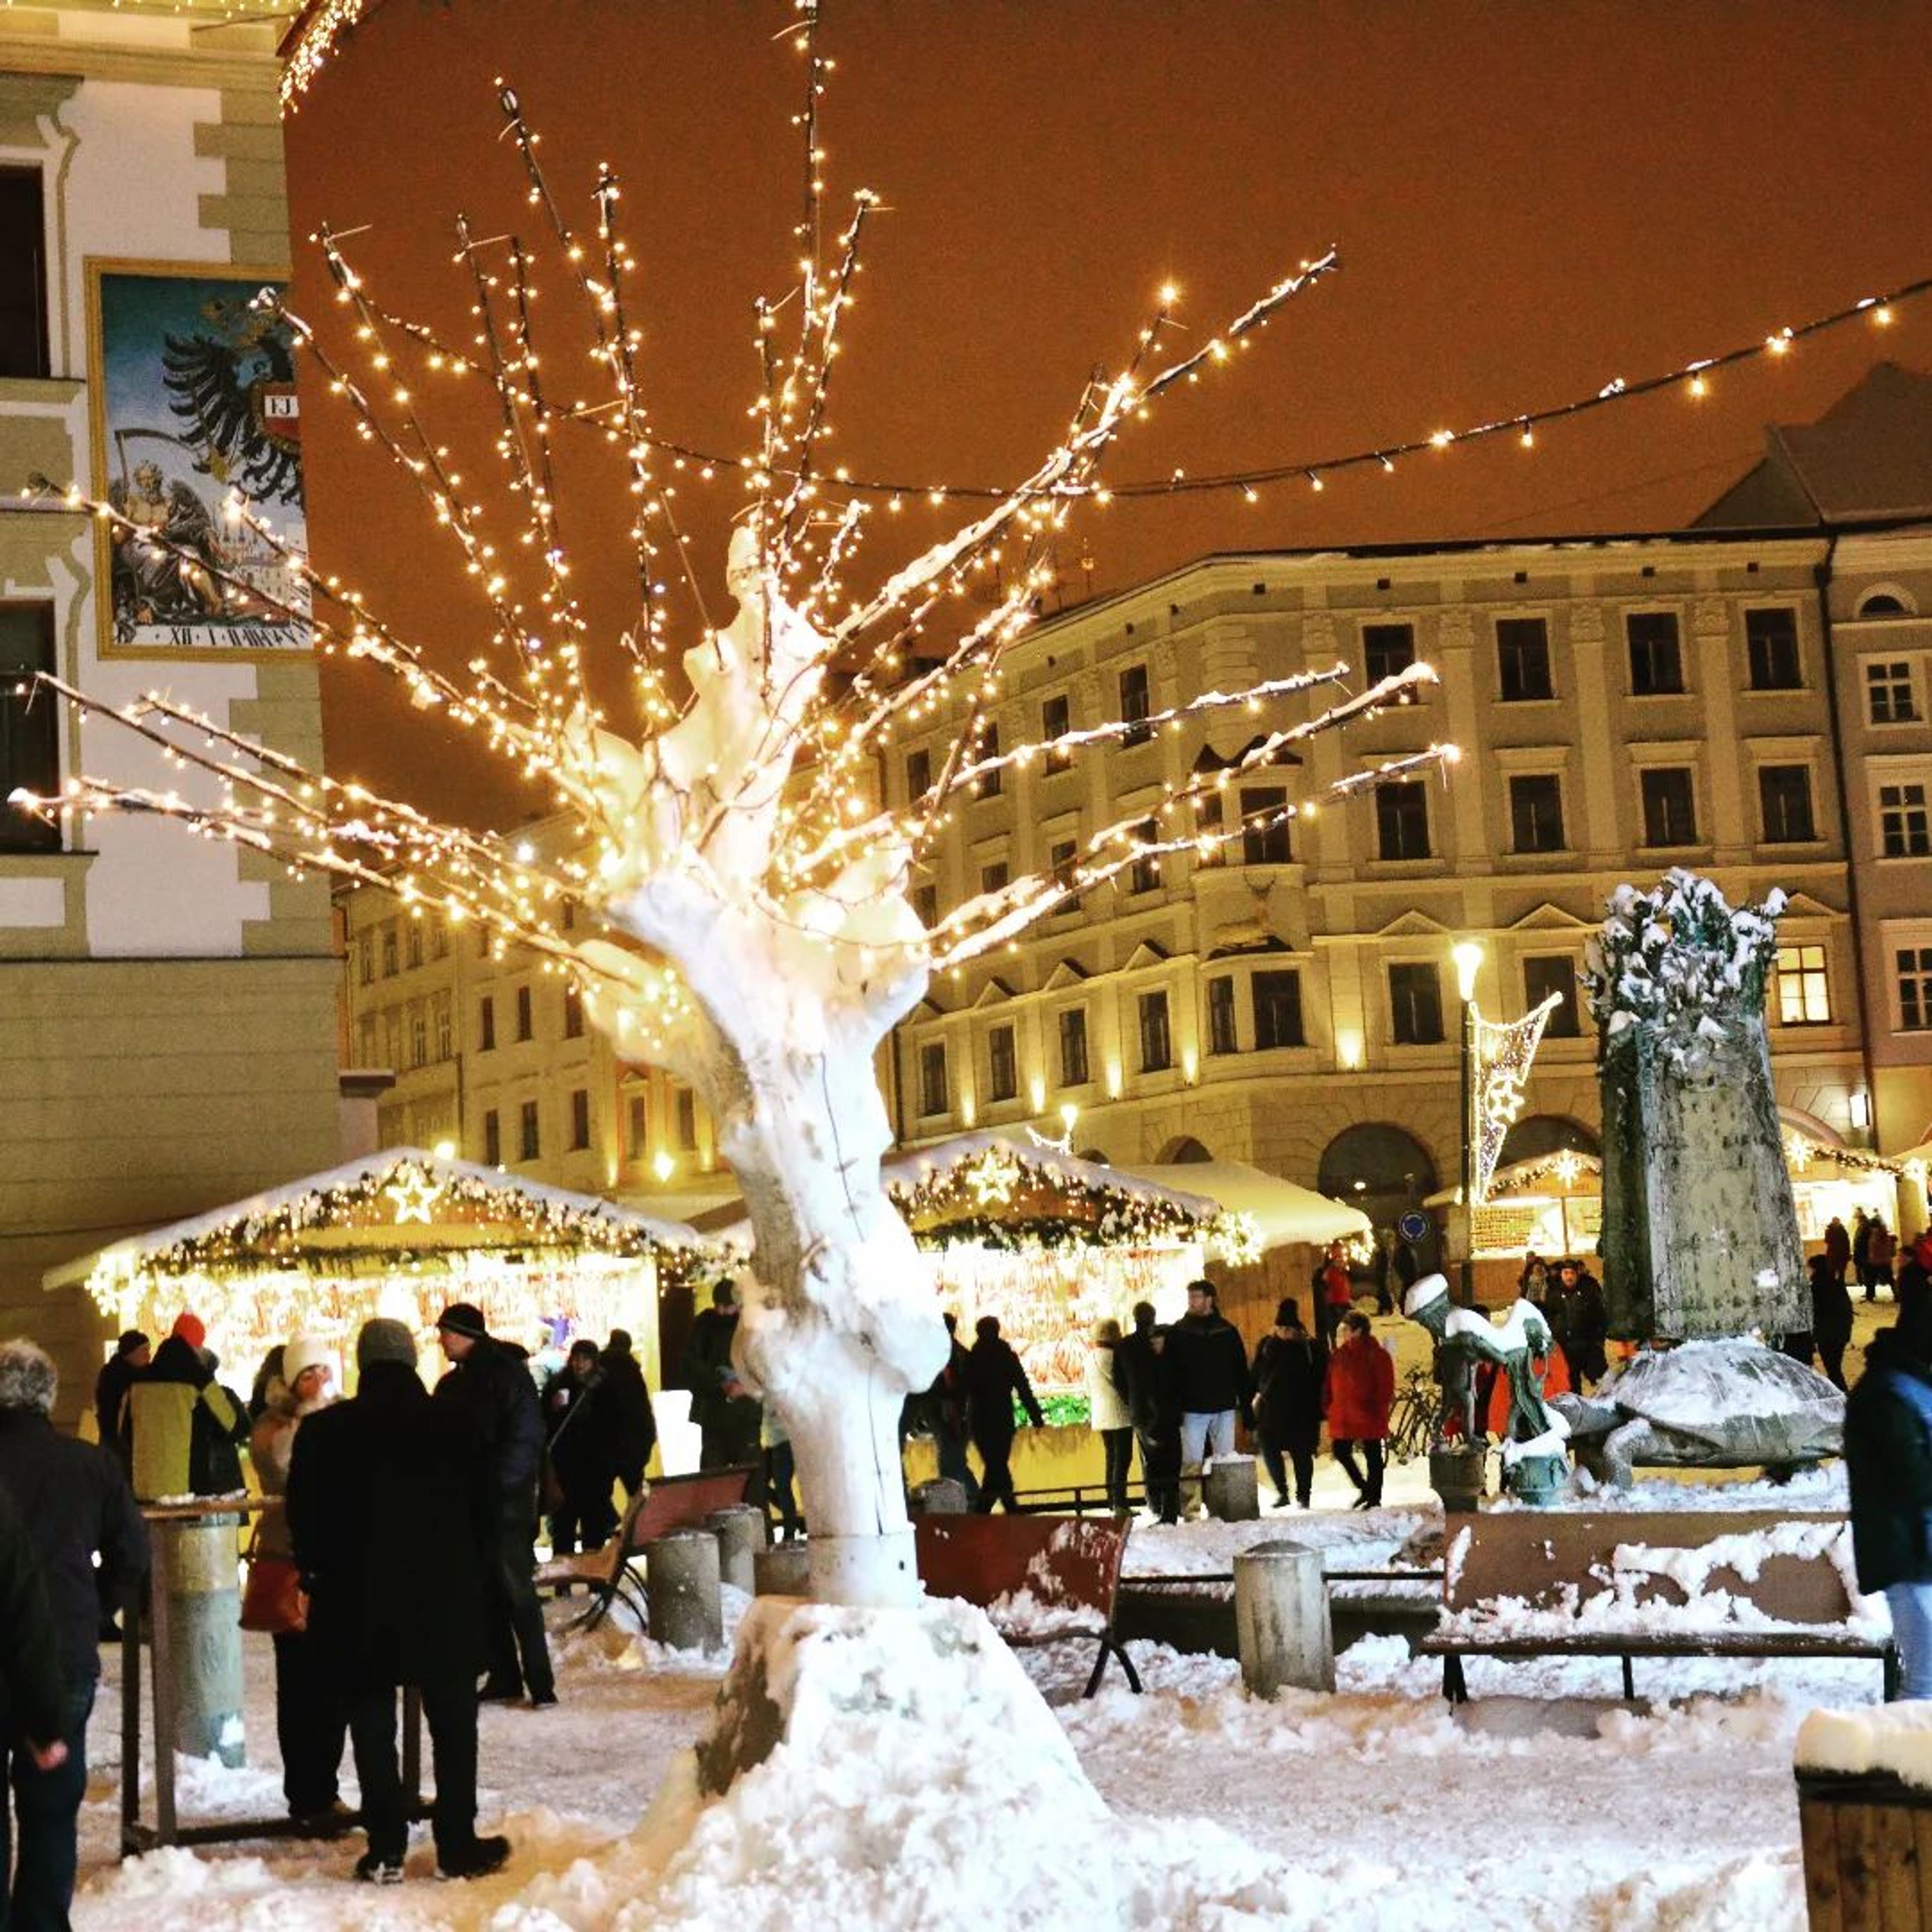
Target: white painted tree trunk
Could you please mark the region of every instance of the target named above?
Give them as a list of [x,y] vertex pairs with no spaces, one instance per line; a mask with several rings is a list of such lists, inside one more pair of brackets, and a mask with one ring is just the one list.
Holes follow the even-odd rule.
[[722,1148],[742,1186],[755,1239],[753,1278],[740,1282],[743,1304],[737,1350],[741,1364],[784,1422],[793,1442],[808,1538],[811,1594],[816,1600],[856,1605],[908,1604],[920,1595],[904,1492],[898,1425],[905,1395],[928,1385],[946,1360],[948,1346],[928,1263],[882,1188],[879,1162],[891,1137],[876,1081],[867,1026],[810,1055],[778,1043],[706,1096],[720,1124]]

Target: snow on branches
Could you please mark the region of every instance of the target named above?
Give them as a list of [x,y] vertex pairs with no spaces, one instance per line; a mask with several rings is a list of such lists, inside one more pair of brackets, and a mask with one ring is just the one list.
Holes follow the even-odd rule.
[[1602,926],[1586,949],[1583,981],[1592,1011],[1611,1048],[1633,1028],[1645,1028],[1676,1066],[1693,1070],[1727,1038],[1737,1020],[1761,1017],[1767,981],[1777,950],[1775,923],[1786,902],[1782,891],[1774,889],[1761,906],[1733,908],[1712,881],[1687,869],[1672,868],[1656,891],[1646,894],[1628,884],[1618,886],[1609,900]]
[[[56,797],[17,799],[45,816],[120,811],[160,814],[309,871],[370,883],[538,953],[572,976],[625,1051],[687,1076],[743,1018],[746,987],[763,978],[790,986],[789,1024],[807,1050],[824,1037],[820,1016],[841,1006],[875,1040],[909,1006],[930,974],[1000,946],[1059,906],[1150,856],[1216,847],[1264,827],[1252,818],[1199,812],[1208,794],[1308,738],[1408,700],[1435,676],[1426,664],[1352,694],[1346,665],[1193,698],[1155,718],[1091,722],[1050,742],[992,752],[985,718],[1004,653],[1034,620],[1054,541],[1073,505],[1105,495],[1101,461],[1166,392],[1216,367],[1336,265],[1333,251],[1305,262],[1186,353],[1168,356],[1178,296],[1166,288],[1117,369],[1086,384],[1059,445],[1012,490],[860,595],[845,588],[877,507],[820,466],[832,366],[873,195],[862,190],[821,260],[820,111],[826,71],[815,7],[801,6],[794,34],[806,63],[800,286],[757,307],[755,443],[738,461],[748,500],[729,546],[730,622],[710,621],[674,503],[686,446],[660,433],[646,407],[640,336],[625,301],[635,264],[616,230],[616,178],[601,169],[591,197],[594,229],[580,236],[550,187],[518,95],[500,82],[499,105],[544,242],[456,231],[476,328],[461,345],[380,304],[326,227],[319,238],[352,348],[286,315],[300,349],[368,442],[412,480],[475,591],[486,643],[459,672],[442,668],[242,504],[224,507],[286,566],[321,646],[389,672],[412,708],[437,714],[548,795],[561,835],[531,848],[458,830],[258,746],[167,698],[149,694],[110,714],[164,750],[186,776],[178,790],[134,790],[79,776]],[[957,802],[1003,767],[1098,752],[1152,730],[1262,705],[1307,706],[1298,722],[1265,731],[1232,766],[1189,778],[1159,805],[1090,831],[1076,865],[968,900],[928,932],[911,911],[910,885]],[[554,259],[586,316],[604,398],[564,404],[549,386],[531,325],[539,258]],[[417,390],[466,388],[491,427],[500,488],[524,524],[507,542],[457,469]],[[633,550],[635,622],[599,650],[574,579],[574,530],[616,519]],[[937,778],[902,810],[881,800],[881,754],[940,711],[965,721]],[[552,461],[563,435],[605,444],[616,471],[604,494],[565,504]],[[40,482],[42,507],[106,520],[118,537],[166,554],[172,541],[80,490]],[[1346,778],[1329,799],[1447,764],[1454,748],[1441,745]],[[1000,586],[987,609],[935,652],[942,611],[991,574]],[[666,560],[682,576],[699,620],[696,643],[674,658]],[[184,554],[230,596],[262,593]],[[1314,810],[1320,796],[1273,808],[1269,824]],[[74,685],[46,682],[82,710],[105,708]]]

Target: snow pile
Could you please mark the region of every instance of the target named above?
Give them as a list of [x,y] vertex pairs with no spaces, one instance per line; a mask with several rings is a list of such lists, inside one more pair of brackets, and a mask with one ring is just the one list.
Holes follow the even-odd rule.
[[1386,1507],[1369,1511],[1270,1512],[1256,1520],[1228,1522],[1211,1520],[1172,1526],[1137,1522],[1127,1545],[1121,1566],[1124,1588],[1143,1576],[1231,1575],[1234,1556],[1252,1544],[1290,1534],[1298,1544],[1333,1552],[1329,1568],[1384,1568],[1397,1561],[1400,1550],[1432,1526],[1440,1531],[1440,1505],[1432,1502],[1422,1508]]
[[1855,1710],[1822,1709],[1810,1712],[1798,1729],[1793,1760],[1799,1772],[1852,1775],[1890,1774],[1917,1788],[1932,1790],[1932,1702],[1909,1701],[1880,1707]]
[[[1829,1562],[1841,1579],[1846,1604],[1846,1625],[1882,1632],[1882,1607],[1858,1595],[1848,1526],[1843,1521],[1787,1521],[1751,1533],[1724,1535],[1696,1546],[1616,1545],[1607,1564],[1594,1566],[1586,1582],[1565,1580],[1537,1597],[1499,1596],[1444,1612],[1438,1624],[1439,1635],[1496,1639],[1786,1630],[1814,1633],[1839,1625],[1794,1622],[1771,1616],[1748,1596],[1714,1586],[1713,1578],[1724,1574],[1748,1586],[1760,1580],[1766,1562],[1776,1557]],[[1466,1528],[1453,1540],[1446,1562],[1445,1600],[1453,1600],[1458,1590],[1472,1537]],[[1656,1593],[1660,1582],[1674,1586],[1685,1600],[1678,1603]]]
[[1848,1522],[1792,1520],[1753,1534],[1722,1535],[1696,1547],[1654,1547],[1639,1544],[1618,1546],[1612,1558],[1614,1572],[1640,1572],[1670,1580],[1692,1598],[1706,1592],[1712,1573],[1727,1570],[1747,1583],[1757,1581],[1766,1560],[1778,1556],[1828,1560],[1838,1574],[1856,1621],[1873,1616],[1869,1601],[1859,1595]]
[[[864,1611],[769,1600],[751,1610],[711,1739],[681,1759],[634,1838],[613,1856],[532,1888],[524,1900],[574,1928],[728,1922],[738,1932],[814,1922],[938,1928],[1088,1922],[1104,1888],[1088,1859],[1070,1850],[1085,1834],[1097,1856],[1111,1823],[1060,1728],[982,1612],[957,1601],[940,1600],[910,1611]],[[706,1795],[699,1767],[749,1756],[776,1732],[767,1756],[742,1772],[721,1797]]]

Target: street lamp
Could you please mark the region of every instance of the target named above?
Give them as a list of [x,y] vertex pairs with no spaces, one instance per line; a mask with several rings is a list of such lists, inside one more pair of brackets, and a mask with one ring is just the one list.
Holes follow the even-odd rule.
[[1472,1130],[1475,1018],[1474,999],[1478,973],[1484,957],[1483,948],[1475,942],[1465,940],[1451,948],[1462,1013],[1460,1135],[1462,1239],[1460,1268],[1460,1301],[1466,1307],[1474,1304],[1474,1274],[1473,1264],[1475,1148]]

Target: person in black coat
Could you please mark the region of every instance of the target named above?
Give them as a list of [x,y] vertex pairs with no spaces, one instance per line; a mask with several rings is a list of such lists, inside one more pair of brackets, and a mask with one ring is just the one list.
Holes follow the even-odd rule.
[[602,1550],[616,1528],[616,1514],[612,1500],[617,1466],[605,1382],[595,1342],[581,1339],[572,1343],[564,1367],[550,1377],[543,1391],[542,1406],[550,1468],[560,1498],[548,1513],[550,1548],[556,1555],[572,1553],[580,1545],[586,1552]]
[[534,1580],[534,1533],[540,1506],[539,1484],[544,1442],[542,1411],[524,1351],[489,1336],[484,1316],[474,1304],[455,1304],[445,1309],[437,1322],[440,1346],[453,1366],[438,1382],[434,1397],[460,1418],[494,1489],[497,1510],[490,1605],[491,1635],[487,1679],[478,1694],[487,1701],[514,1701],[527,1692],[533,1707],[556,1703],[554,1677]]
[[356,1345],[360,1381],[356,1397],[310,1414],[296,1433],[286,1500],[287,1526],[309,1596],[308,1628],[322,1667],[346,1702],[368,1846],[356,1876],[379,1884],[400,1880],[408,1823],[396,1750],[396,1690],[404,1684],[418,1688],[432,1742],[436,1796],[432,1823],[440,1871],[463,1878],[497,1869],[508,1856],[507,1839],[476,1836],[477,1676],[486,1658],[501,1492],[457,1404],[432,1400],[416,1374],[415,1340],[400,1322],[379,1319],[364,1323]]
[[[4,1486],[0,1486],[0,1736],[17,1740],[37,1770],[52,1771],[65,1763],[66,1748],[62,1736],[67,1718],[60,1647],[38,1552]],[[0,1802],[0,1887],[4,1887],[11,1873],[11,1809]]]
[[968,1354],[966,1376],[970,1432],[982,1463],[978,1496],[973,1506],[978,1513],[990,1513],[995,1502],[1004,1502],[1010,1514],[1017,1506],[1010,1460],[1016,1432],[1012,1406],[1017,1399],[1035,1427],[1043,1426],[1044,1418],[1019,1357],[1000,1335],[998,1317],[988,1314],[976,1320],[975,1344]]
[[1854,1310],[1844,1279],[1834,1273],[1826,1256],[1811,1256],[1808,1264],[1809,1287],[1814,1317],[1811,1334],[1826,1376],[1840,1391],[1846,1389],[1843,1365],[1844,1354],[1852,1339]]
[[1116,1362],[1136,1434],[1148,1508],[1162,1523],[1172,1524],[1178,1520],[1180,1456],[1180,1409],[1172,1360],[1167,1352],[1167,1332],[1157,1327],[1154,1305],[1144,1300],[1135,1304],[1132,1312],[1134,1328],[1116,1348]]
[[[69,1754],[63,1732],[68,1720],[59,1643],[38,1552],[4,1486],[0,1486],[0,1734],[7,1742],[16,1790],[29,1790],[27,1780],[62,1772]],[[0,1793],[0,1924],[11,1922],[12,1816],[5,1795]],[[38,1903],[30,1897],[22,1901],[30,1912]],[[67,1924],[64,1912],[53,1924]],[[27,1923],[26,1911],[16,1922]]]
[[1290,1502],[1284,1458],[1292,1462],[1295,1478],[1294,1498],[1304,1509],[1310,1506],[1314,1462],[1322,1430],[1325,1360],[1318,1342],[1302,1325],[1296,1300],[1288,1297],[1278,1305],[1274,1328],[1258,1345],[1253,1360],[1256,1428],[1266,1466],[1276,1486],[1276,1508],[1286,1508]]
[[1873,1336],[1864,1372],[1846,1400],[1844,1435],[1853,1552],[1858,1587],[1866,1594],[1886,1594],[1901,1670],[1900,1696],[1906,1700],[1932,1700],[1932,1309],[1922,1305],[1902,1310],[1896,1325]]
[[104,1363],[97,1378],[93,1394],[98,1442],[127,1462],[122,1433],[122,1413],[127,1393],[138,1372],[150,1365],[152,1352],[149,1338],[140,1330],[130,1330],[119,1336],[114,1354]]
[[1168,1352],[1172,1359],[1177,1396],[1180,1410],[1180,1460],[1184,1470],[1234,1451],[1236,1415],[1252,1427],[1251,1383],[1246,1348],[1238,1330],[1218,1312],[1218,1290],[1204,1277],[1188,1285],[1188,1312],[1168,1330]]
[[734,1282],[726,1280],[717,1283],[712,1292],[712,1306],[695,1316],[681,1364],[683,1382],[692,1392],[691,1418],[700,1428],[700,1468],[706,1470],[758,1463],[762,1404],[745,1389],[731,1356],[740,1316]]
[[632,1335],[622,1329],[614,1329],[598,1358],[616,1474],[628,1498],[634,1498],[644,1486],[644,1472],[656,1448],[658,1434],[651,1399],[642,1369],[634,1354]]
[[976,1504],[978,1484],[967,1456],[968,1351],[958,1338],[958,1315],[946,1310],[943,1317],[949,1343],[948,1360],[925,1392],[926,1411],[934,1441],[939,1478],[958,1482],[964,1491],[969,1510]]
[[[99,1672],[98,1629],[104,1600],[124,1608],[147,1569],[147,1537],[122,1466],[107,1451],[56,1432],[50,1420],[58,1383],[52,1360],[29,1340],[0,1342],[0,1483],[36,1555],[57,1641],[59,1666],[52,1682],[60,1705],[58,1731],[34,1742],[64,1746],[57,1762],[34,1750],[17,1730],[8,1734],[19,1845],[12,1885],[10,1918],[0,1909],[0,1922],[22,1928],[64,1927],[76,1872],[76,1820],[87,1781],[86,1731]],[[0,1862],[0,1904],[4,1904],[5,1864]]]
[[1556,1280],[1549,1290],[1544,1313],[1553,1336],[1562,1348],[1578,1390],[1601,1379],[1606,1371],[1607,1313],[1601,1287],[1594,1276],[1573,1258],[1565,1258],[1558,1264]]

